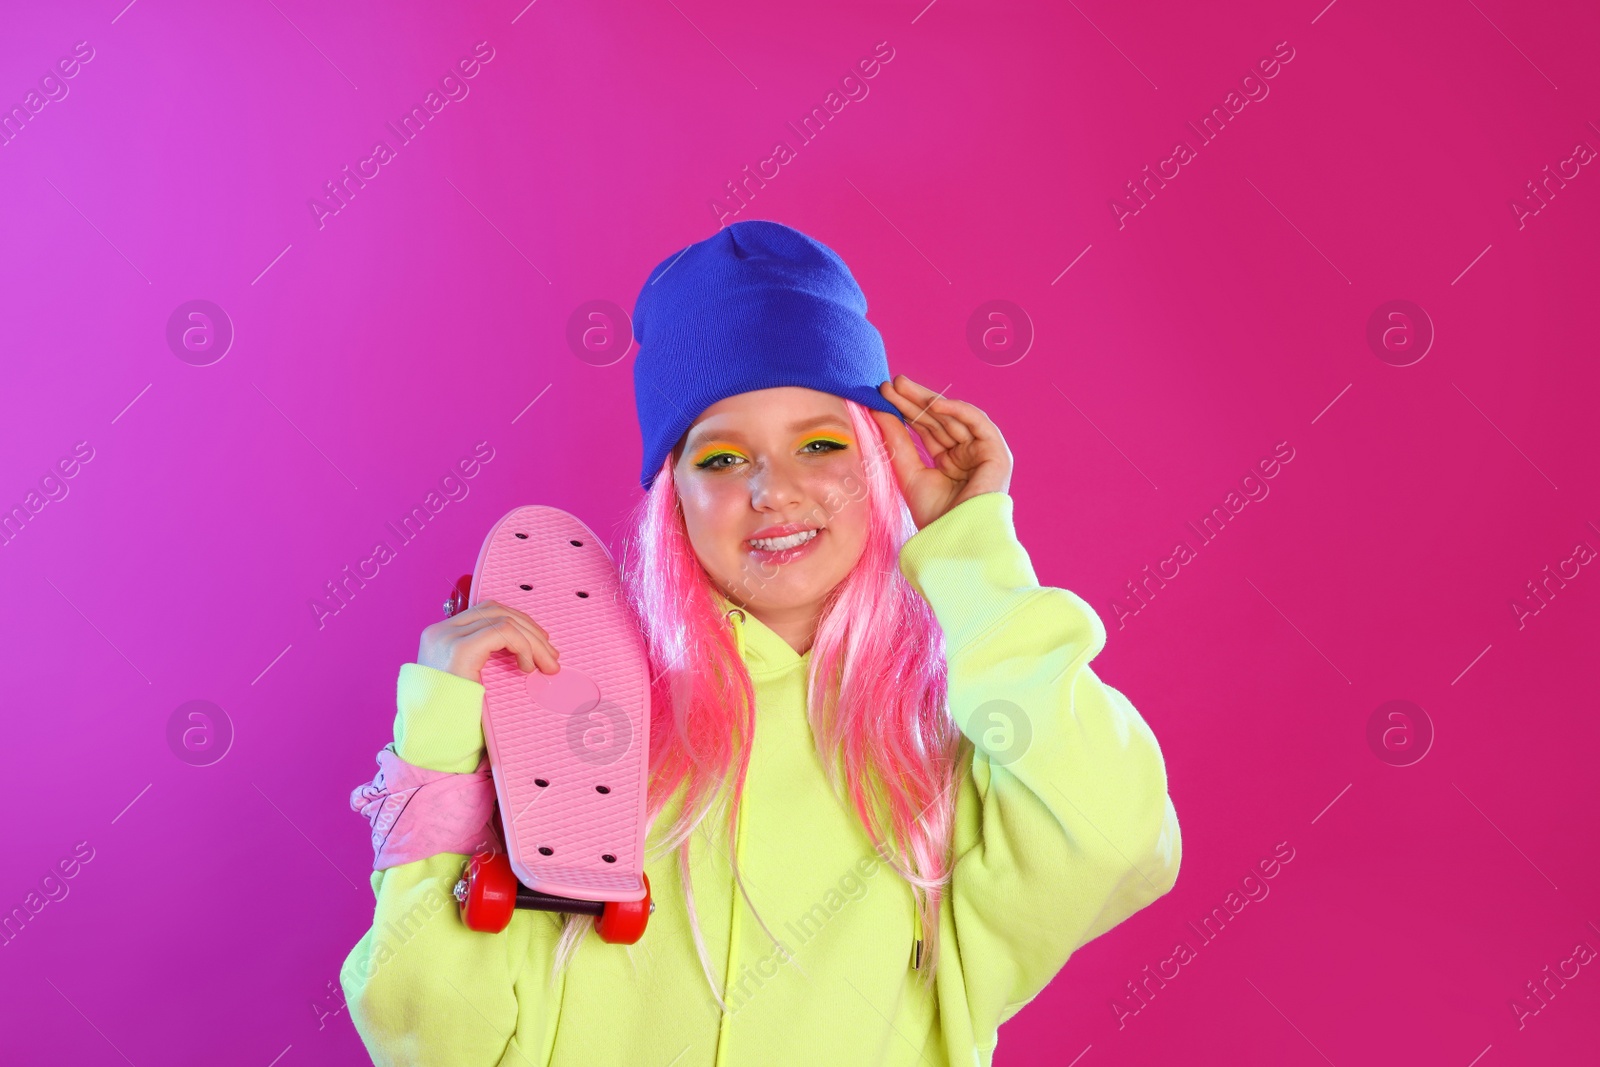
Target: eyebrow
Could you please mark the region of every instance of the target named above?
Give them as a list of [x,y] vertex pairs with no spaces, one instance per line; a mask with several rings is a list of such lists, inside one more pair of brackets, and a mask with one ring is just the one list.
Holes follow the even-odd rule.
[[[824,425],[832,425],[842,428],[847,425],[842,417],[826,414],[792,422],[788,428],[792,434]],[[685,445],[686,450],[693,450],[705,439],[719,437],[738,438],[742,435],[735,431],[720,431],[697,428],[686,440]]]

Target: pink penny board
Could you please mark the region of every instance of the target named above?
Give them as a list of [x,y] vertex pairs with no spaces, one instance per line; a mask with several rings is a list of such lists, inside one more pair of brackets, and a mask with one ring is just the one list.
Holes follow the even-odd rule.
[[516,508],[498,522],[486,537],[473,575],[469,606],[490,599],[523,612],[547,631],[562,660],[558,673],[524,672],[510,651],[494,652],[483,669],[485,738],[511,867],[524,886],[547,894],[597,901],[637,901],[647,895],[642,876],[649,738],[649,674],[644,641],[623,601],[618,572],[605,545],[579,519],[555,507],[533,505]]

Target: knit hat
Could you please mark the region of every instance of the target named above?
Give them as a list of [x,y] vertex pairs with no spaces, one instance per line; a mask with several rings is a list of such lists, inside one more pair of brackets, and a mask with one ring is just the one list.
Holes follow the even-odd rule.
[[898,415],[898,410],[878,392],[878,385],[890,378],[883,339],[866,316],[866,298],[841,258],[828,247],[792,228],[769,220],[737,221],[659,263],[641,290],[632,315],[633,333],[640,346],[633,368],[636,406],[643,444],[641,484],[647,490],[677,442],[704,410],[719,400],[745,392],[781,386],[803,386],[854,400],[867,407]]

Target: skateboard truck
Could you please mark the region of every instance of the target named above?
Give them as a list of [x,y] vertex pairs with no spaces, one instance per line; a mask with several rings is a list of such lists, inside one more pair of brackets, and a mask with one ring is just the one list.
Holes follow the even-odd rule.
[[648,875],[644,876],[647,896],[642,900],[629,902],[593,901],[547,894],[528,888],[517,879],[504,852],[497,851],[487,856],[476,856],[469,860],[453,890],[464,923],[471,929],[486,932],[499,932],[508,925],[515,908],[589,915],[595,918],[597,932],[604,942],[633,945],[642,936],[656,905],[649,895]]

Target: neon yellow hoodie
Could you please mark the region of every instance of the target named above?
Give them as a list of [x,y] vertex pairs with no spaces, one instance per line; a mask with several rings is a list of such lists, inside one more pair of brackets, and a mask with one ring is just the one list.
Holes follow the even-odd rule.
[[[928,992],[913,967],[914,912],[912,890],[877,854],[852,811],[832,794],[817,756],[804,706],[808,660],[752,616],[736,627],[757,700],[757,725],[735,851],[752,901],[783,946],[773,945],[735,889],[720,822],[691,837],[692,884],[707,950],[720,969],[728,1013],[711,996],[692,938],[675,853],[646,866],[657,906],[644,937],[634,946],[609,945],[589,935],[556,985],[549,982],[559,917],[521,909],[499,935],[470,931],[460,922],[451,892],[466,857],[448,853],[374,873],[375,922],[345,960],[340,977],[350,1014],[375,1063],[514,1067],[851,1065],[990,1065],[999,1027],[1045,987],[1074,951],[1170,890],[1180,867],[1182,841],[1157,740],[1135,708],[1088,665],[1106,642],[1104,626],[1085,600],[1064,589],[1041,587],[1014,530],[1009,494],[971,497],[914,535],[901,549],[900,570],[931,606],[946,636],[950,709],[978,749],[957,800],[953,874],[940,913],[942,943],[936,985]],[[398,680],[397,753],[412,763],[444,771],[471,771],[482,754],[481,685],[416,664],[404,664]]]

